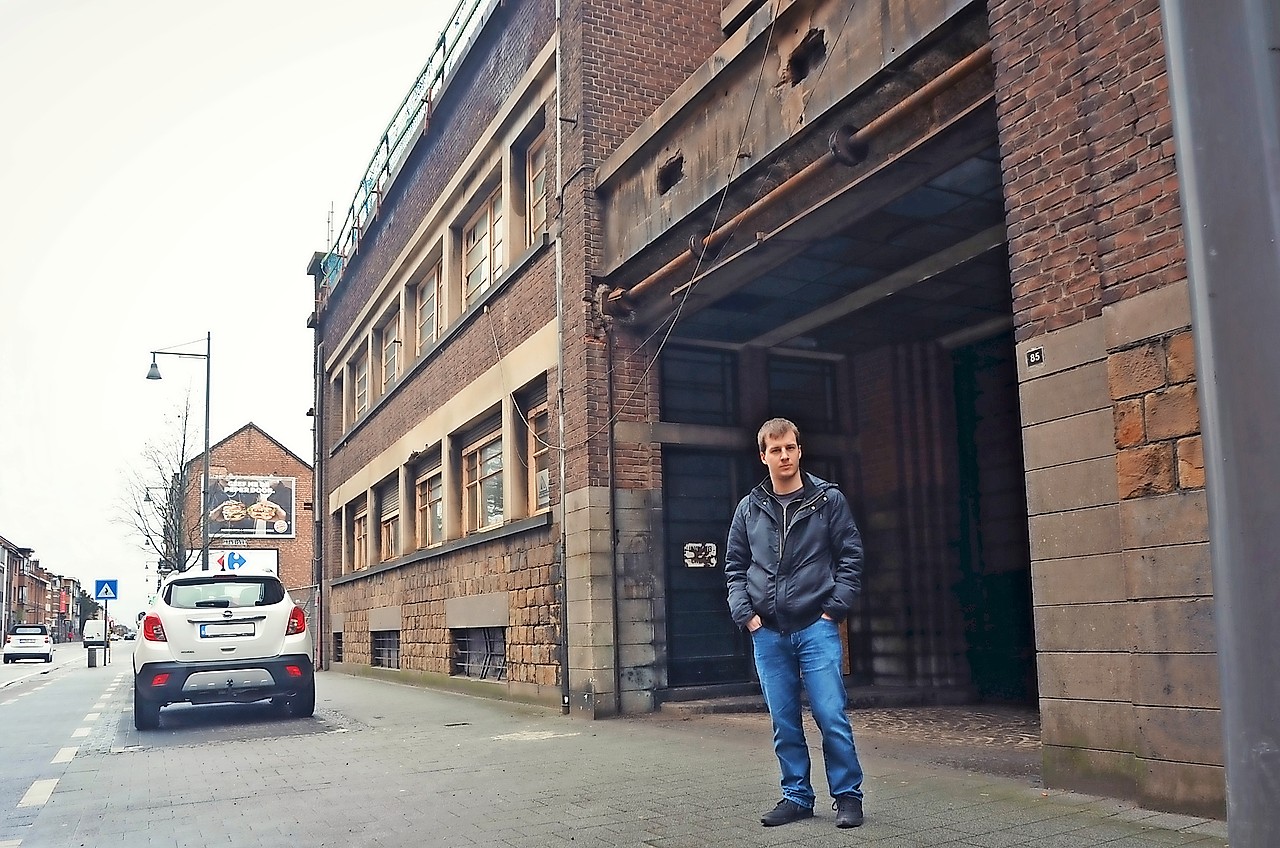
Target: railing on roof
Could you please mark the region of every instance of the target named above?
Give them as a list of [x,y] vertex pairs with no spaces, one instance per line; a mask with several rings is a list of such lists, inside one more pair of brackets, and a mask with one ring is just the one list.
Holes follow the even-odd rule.
[[352,256],[358,252],[360,240],[368,223],[377,213],[384,193],[395,171],[418,137],[413,132],[429,116],[449,74],[465,54],[465,47],[483,21],[477,11],[490,0],[460,0],[443,29],[429,58],[382,135],[366,169],[334,242],[322,263],[321,286],[330,291],[337,285]]

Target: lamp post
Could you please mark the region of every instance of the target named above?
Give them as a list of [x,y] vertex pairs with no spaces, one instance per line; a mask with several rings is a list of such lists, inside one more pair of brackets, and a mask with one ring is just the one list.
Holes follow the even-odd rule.
[[206,349],[204,354],[165,350],[151,350],[152,360],[146,379],[151,380],[160,380],[161,376],[156,360],[157,355],[168,355],[184,358],[201,358],[205,360],[206,369],[204,441],[201,496],[200,500],[201,548],[202,570],[209,570],[209,548],[210,544],[208,516],[209,510],[208,498],[209,494],[210,409],[211,365],[211,333],[206,332]]

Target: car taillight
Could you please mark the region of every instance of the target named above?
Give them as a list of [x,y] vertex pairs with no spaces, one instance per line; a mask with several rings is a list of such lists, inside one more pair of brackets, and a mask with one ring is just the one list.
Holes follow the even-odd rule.
[[50,637],[46,635],[43,640],[45,644],[49,644],[52,642],[51,637]]
[[154,613],[149,613],[144,619],[142,627],[143,637],[146,641],[166,642],[167,638],[162,624],[158,615]]
[[170,673],[159,673],[154,675],[151,684],[152,687],[161,687],[167,684],[170,677]]
[[302,671],[300,667],[296,665],[287,665],[285,668],[287,674],[293,678],[298,678],[302,677]]
[[290,614],[286,635],[293,635],[305,632],[306,626],[305,615],[303,609],[299,606],[295,606]]
[[12,635],[5,635],[4,639],[4,643],[7,645],[12,643]]

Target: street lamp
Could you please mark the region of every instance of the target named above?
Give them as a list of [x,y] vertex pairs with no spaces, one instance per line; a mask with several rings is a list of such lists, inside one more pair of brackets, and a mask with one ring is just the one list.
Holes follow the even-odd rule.
[[156,360],[157,355],[168,355],[184,358],[201,358],[205,360],[206,367],[204,443],[201,496],[200,502],[201,508],[202,570],[209,570],[209,499],[210,408],[211,364],[211,333],[206,332],[206,349],[204,354],[166,350],[151,350],[152,361],[146,377],[149,381],[162,379]]

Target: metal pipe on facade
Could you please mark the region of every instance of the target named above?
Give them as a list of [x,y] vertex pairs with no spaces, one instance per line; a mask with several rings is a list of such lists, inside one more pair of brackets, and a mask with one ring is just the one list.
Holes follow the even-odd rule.
[[605,301],[605,310],[610,314],[623,314],[633,307],[634,300],[701,256],[718,248],[745,222],[769,209],[834,164],[854,164],[873,138],[920,106],[956,84],[988,63],[992,55],[992,45],[985,44],[881,114],[860,130],[846,126],[832,134],[830,150],[788,178],[776,188],[740,211],[700,240],[694,237],[690,247],[629,289],[618,288],[610,292]]
[[555,111],[557,228],[554,255],[555,299],[557,330],[557,412],[559,443],[558,455],[560,540],[557,556],[560,568],[558,584],[559,620],[560,637],[558,655],[562,714],[570,713],[570,698],[568,644],[568,613],[566,499],[566,448],[564,349],[565,326],[563,293],[564,277],[563,264],[564,192],[562,120],[562,63],[561,58],[563,47],[562,8],[563,0],[556,0]]
[[607,482],[609,493],[609,543],[612,583],[611,588],[613,627],[613,669],[614,715],[621,715],[622,709],[621,685],[622,681],[620,635],[620,593],[617,537],[618,533],[616,483],[614,372],[613,333],[606,328],[605,337],[606,361],[606,411],[608,424],[607,439]]
[[1275,51],[1280,39],[1280,15],[1273,0],[1239,0],[1210,4],[1184,0],[1162,0],[1162,10],[1196,361],[1197,389],[1202,423],[1217,660],[1219,669],[1229,843],[1237,848],[1275,847],[1280,820],[1280,727],[1276,720],[1280,691],[1280,621],[1276,615],[1280,576],[1276,567],[1274,518],[1280,511],[1280,451],[1270,433],[1280,415],[1280,353],[1268,342],[1280,320],[1280,210],[1274,189],[1280,182],[1280,70]]

